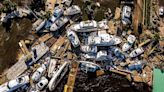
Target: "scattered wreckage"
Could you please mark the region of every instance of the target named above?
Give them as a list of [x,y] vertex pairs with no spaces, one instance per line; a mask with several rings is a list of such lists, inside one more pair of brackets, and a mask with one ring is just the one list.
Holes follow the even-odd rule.
[[[147,74],[148,72],[141,73],[142,70],[145,71],[145,66],[151,68],[147,65],[146,60],[142,58],[146,51],[143,45],[135,46],[138,39],[135,35],[131,34],[126,34],[123,36],[118,35],[109,33],[110,28],[108,19],[103,19],[102,21],[90,20],[70,23],[72,21],[71,16],[77,15],[82,13],[80,7],[76,5],[71,5],[72,0],[63,0],[62,4],[66,4],[66,8],[59,6],[53,7],[56,2],[50,1],[52,0],[47,0],[46,5],[46,11],[50,11],[52,14],[47,19],[43,19],[39,18],[32,26],[33,26],[32,30],[37,33],[42,31],[43,33],[46,29],[46,35],[50,32],[55,33],[62,30],[62,26],[63,28],[68,23],[72,24],[66,27],[66,31],[64,31],[64,36],[62,35],[59,37],[55,37],[52,34],[38,39],[42,39],[32,45],[27,54],[22,56],[18,63],[24,62],[23,68],[16,67],[17,70],[22,69],[22,71],[15,71],[13,70],[16,66],[21,66],[16,64],[8,71],[7,75],[13,75],[10,81],[5,83],[0,86],[0,92],[9,92],[14,91],[20,89],[26,89],[26,91],[35,92],[40,92],[44,90],[54,91],[55,89],[65,76],[70,69],[70,64],[74,61],[78,62],[80,70],[86,73],[97,73],[99,70],[104,71],[108,71],[126,76],[129,81],[133,80],[135,82],[142,82],[149,83],[153,79],[147,79],[147,81],[138,80],[137,78],[146,78],[143,76],[152,76]],[[125,25],[131,24],[132,9],[130,6],[124,5],[122,11],[121,20],[117,23],[121,23]],[[19,12],[14,10],[11,14],[7,15],[4,13],[1,14],[1,21],[5,21],[7,17],[8,18],[14,18]],[[163,7],[161,7],[159,11],[159,15],[163,15]],[[112,15],[108,16],[111,18],[113,16],[110,9],[108,9],[108,13]],[[106,62],[101,67],[100,61]],[[19,45],[23,48],[27,48],[20,43]],[[78,56],[72,52],[78,52]],[[28,14],[31,12],[23,11]],[[134,76],[133,72],[137,72]],[[77,73],[77,70],[72,70],[73,72],[76,71]],[[149,43],[152,40],[148,40]],[[73,51],[77,49],[77,51]],[[14,77],[13,71],[15,75]],[[149,72],[150,74],[153,72]]]

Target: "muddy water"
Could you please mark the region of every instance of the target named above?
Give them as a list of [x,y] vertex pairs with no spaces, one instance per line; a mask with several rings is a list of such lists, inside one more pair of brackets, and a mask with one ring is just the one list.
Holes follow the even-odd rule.
[[3,70],[11,66],[18,60],[16,60],[18,49],[19,51],[19,47],[18,43],[21,39],[25,39],[29,34],[29,29],[30,31],[32,24],[31,26],[31,21],[27,19],[18,19],[13,21],[12,20],[11,29],[12,30],[5,30],[5,29],[1,24],[0,27],[0,72],[1,74]]

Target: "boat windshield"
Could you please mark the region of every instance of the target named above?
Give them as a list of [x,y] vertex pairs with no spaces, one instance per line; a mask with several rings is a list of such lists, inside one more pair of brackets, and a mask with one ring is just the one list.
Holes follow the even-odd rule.
[[21,78],[19,78],[17,79],[18,83],[22,83],[23,81],[23,79]]

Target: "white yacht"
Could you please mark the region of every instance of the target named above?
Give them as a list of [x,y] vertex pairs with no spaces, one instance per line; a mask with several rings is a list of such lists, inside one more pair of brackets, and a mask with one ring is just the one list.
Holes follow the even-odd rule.
[[73,46],[76,47],[78,47],[80,45],[80,41],[77,35],[73,30],[69,29],[68,29],[66,33],[68,38]]
[[24,76],[22,76],[15,79],[13,80],[8,81],[10,82],[5,83],[0,86],[0,92],[16,92],[14,91],[20,88],[20,87],[24,86],[29,83],[29,79],[30,80],[28,75]]
[[98,25],[96,21],[94,20],[86,20],[88,21],[83,21],[77,24],[71,25],[73,26],[69,27],[77,32],[86,32],[97,31],[98,29]]
[[42,66],[37,69],[33,74],[31,78],[34,82],[38,82],[42,76],[46,71],[47,68],[46,65],[42,64]]
[[137,38],[133,35],[129,35],[127,39],[127,43],[125,43],[122,47],[122,51],[124,51],[124,52],[129,50],[132,46],[134,43],[136,39]]
[[164,7],[160,7],[159,10],[159,14],[160,16],[164,16]]
[[131,24],[131,22],[130,18],[132,13],[132,10],[130,6],[123,6],[122,15],[121,14],[122,20],[122,22],[124,25]]
[[138,48],[132,51],[129,55],[131,57],[136,57],[144,52],[143,48],[141,47]]
[[61,17],[54,22],[51,26],[50,29],[50,31],[57,31],[58,30],[66,24],[69,20],[67,17],[63,16],[64,17]]
[[121,38],[118,37],[113,35],[105,34],[100,34],[102,35],[94,36],[89,36],[88,39],[88,45],[92,45],[101,46],[108,46],[120,44],[122,42]]

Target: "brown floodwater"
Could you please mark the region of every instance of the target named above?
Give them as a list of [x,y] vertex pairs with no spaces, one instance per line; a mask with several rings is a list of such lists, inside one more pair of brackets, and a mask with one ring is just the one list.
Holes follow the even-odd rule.
[[23,19],[17,19],[10,22],[12,22],[10,31],[8,26],[7,31],[1,24],[0,27],[0,74],[6,69],[10,67],[15,63],[16,63],[17,59],[16,61],[18,50],[19,52],[19,47],[18,42],[21,40],[26,38],[29,34],[29,32],[31,29],[32,24],[30,20],[25,18]]

